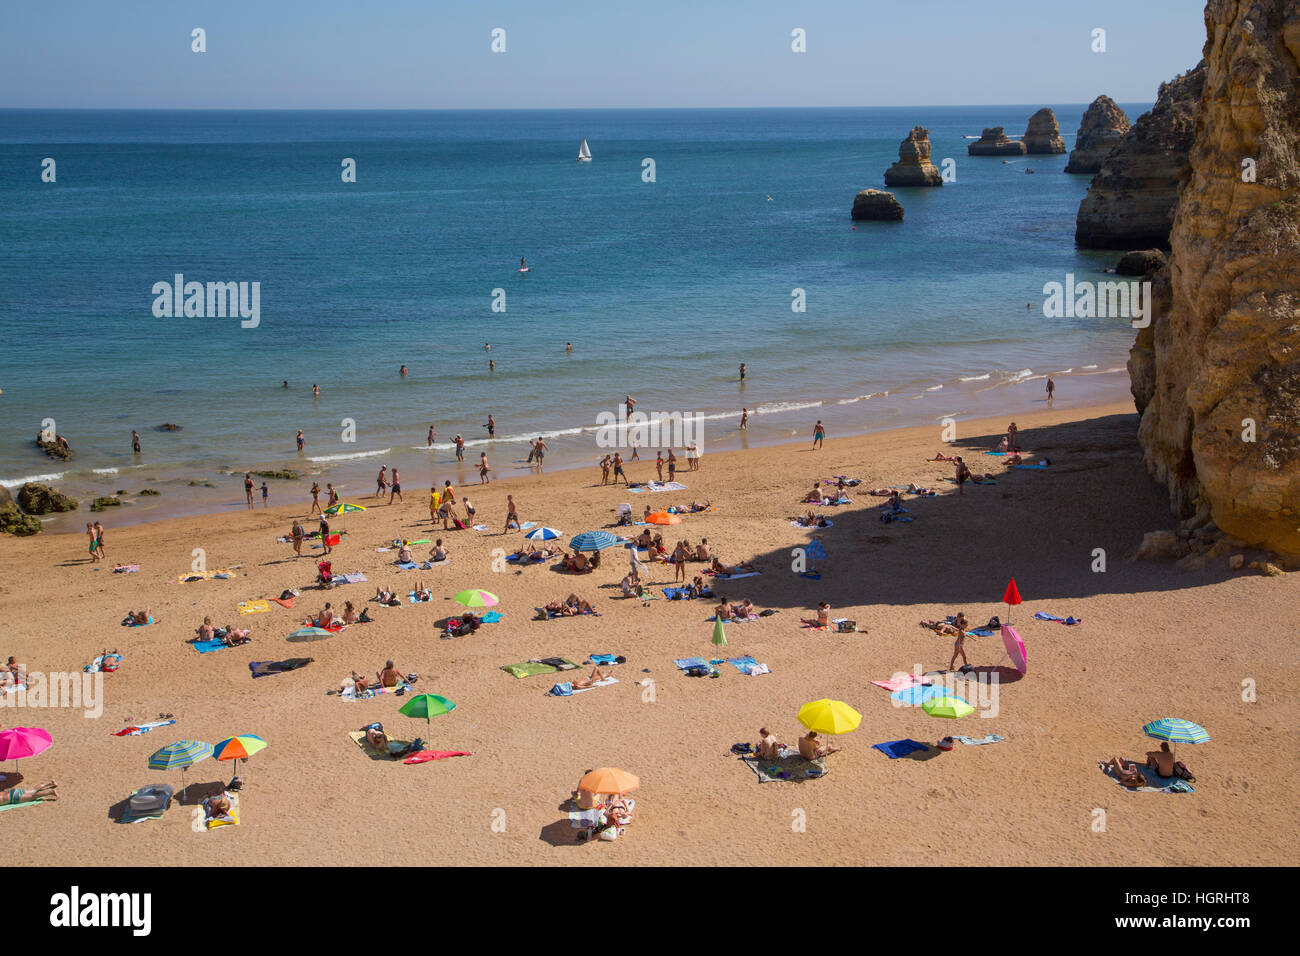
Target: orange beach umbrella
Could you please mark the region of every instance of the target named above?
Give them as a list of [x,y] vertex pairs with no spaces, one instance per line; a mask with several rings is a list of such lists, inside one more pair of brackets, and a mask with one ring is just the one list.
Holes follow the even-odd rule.
[[593,770],[584,775],[579,782],[578,789],[584,791],[596,794],[623,794],[639,787],[639,778],[635,775],[621,769],[605,767]]

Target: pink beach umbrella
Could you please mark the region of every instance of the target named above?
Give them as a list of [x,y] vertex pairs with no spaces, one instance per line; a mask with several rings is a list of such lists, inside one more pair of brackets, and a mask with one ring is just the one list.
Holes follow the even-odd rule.
[[45,730],[37,728],[17,727],[0,731],[0,761],[13,760],[35,756],[52,746],[52,736]]
[[1023,641],[1015,629],[1008,625],[1001,625],[1001,635],[1007,654],[1011,659],[1018,671],[1022,674],[1027,674],[1027,652]]

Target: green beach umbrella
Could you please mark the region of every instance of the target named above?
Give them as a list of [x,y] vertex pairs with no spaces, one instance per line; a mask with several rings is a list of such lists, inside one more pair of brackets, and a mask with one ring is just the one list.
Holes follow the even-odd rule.
[[319,638],[331,636],[331,631],[316,627],[303,627],[291,633],[286,639],[293,642],[310,641],[314,641]]
[[424,717],[428,725],[432,717],[447,714],[457,706],[454,702],[440,695],[432,694],[420,694],[413,697],[398,710],[403,715],[415,718]]
[[953,696],[940,696],[924,701],[921,705],[923,710],[932,717],[955,719],[966,716],[974,712],[974,708],[962,698]]
[[715,625],[712,636],[712,644],[719,646],[728,646],[722,619],[719,616],[715,621]]
[[364,506],[357,505],[341,501],[326,508],[324,514],[332,516],[342,513],[361,512],[367,510]]
[[492,607],[499,604],[499,597],[487,591],[479,589],[467,589],[456,594],[453,598],[456,603],[466,607]]

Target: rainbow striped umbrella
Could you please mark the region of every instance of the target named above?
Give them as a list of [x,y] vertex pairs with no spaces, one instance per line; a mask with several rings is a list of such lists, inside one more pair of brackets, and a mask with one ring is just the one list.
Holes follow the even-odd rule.
[[492,607],[499,604],[499,597],[485,590],[477,589],[467,589],[456,594],[452,599],[457,603],[467,607]]
[[239,735],[220,742],[212,747],[213,756],[219,761],[228,760],[235,760],[234,777],[238,778],[238,761],[242,759],[246,760],[253,754],[267,747],[267,742],[258,735]]

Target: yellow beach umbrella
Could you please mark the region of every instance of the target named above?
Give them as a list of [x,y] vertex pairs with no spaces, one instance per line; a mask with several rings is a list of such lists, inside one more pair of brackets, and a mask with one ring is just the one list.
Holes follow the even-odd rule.
[[796,717],[808,729],[817,733],[834,735],[856,730],[863,716],[844,702],[830,699],[823,699],[803,704]]

